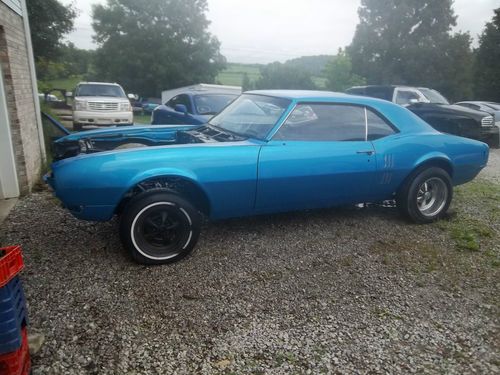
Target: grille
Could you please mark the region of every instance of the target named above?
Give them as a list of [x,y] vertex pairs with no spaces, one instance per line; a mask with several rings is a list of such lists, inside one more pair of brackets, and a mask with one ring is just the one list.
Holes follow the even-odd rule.
[[90,110],[101,111],[114,111],[118,110],[119,104],[120,103],[114,102],[88,102],[88,107]]
[[491,126],[493,126],[494,122],[494,118],[491,116],[486,116],[488,117],[484,117],[481,121],[482,126],[486,127]]

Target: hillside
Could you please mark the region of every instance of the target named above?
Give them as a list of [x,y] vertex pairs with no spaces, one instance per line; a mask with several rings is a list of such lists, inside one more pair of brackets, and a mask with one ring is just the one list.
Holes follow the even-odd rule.
[[[241,86],[243,81],[244,74],[246,73],[251,81],[254,82],[260,78],[260,67],[264,65],[256,64],[227,63],[227,68],[218,75],[215,82],[225,85]],[[319,89],[324,88],[326,80],[322,73],[326,64],[334,56],[321,55],[323,56],[308,56],[290,60],[284,63],[308,71],[312,76],[313,80]]]

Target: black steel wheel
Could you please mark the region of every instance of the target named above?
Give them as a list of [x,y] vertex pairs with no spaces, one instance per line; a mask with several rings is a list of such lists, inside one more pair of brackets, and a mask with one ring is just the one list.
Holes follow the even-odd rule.
[[200,213],[187,201],[178,195],[167,192],[155,192],[139,195],[128,204],[121,218],[120,233],[123,244],[129,251],[131,255],[137,262],[145,264],[162,264],[175,262],[189,255],[193,249],[198,239],[201,226]]

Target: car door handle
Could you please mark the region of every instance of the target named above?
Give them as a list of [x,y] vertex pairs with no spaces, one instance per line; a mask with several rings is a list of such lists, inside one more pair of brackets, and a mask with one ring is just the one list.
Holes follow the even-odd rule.
[[375,151],[371,150],[368,150],[364,151],[357,151],[357,154],[361,154],[374,155],[375,153]]

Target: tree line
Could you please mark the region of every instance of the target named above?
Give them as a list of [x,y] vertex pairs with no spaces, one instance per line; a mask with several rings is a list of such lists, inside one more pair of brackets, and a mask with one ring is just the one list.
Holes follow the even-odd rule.
[[[454,100],[476,99],[500,101],[500,8],[496,9],[490,22],[486,24],[477,48],[473,48],[473,42],[469,33],[452,31],[458,20],[453,8],[453,0],[362,0],[359,10],[359,22],[351,44],[336,52],[335,56],[304,57],[283,63],[273,63],[260,67],[261,78],[254,81],[243,75],[244,89],[323,89],[342,91],[352,86],[367,84],[393,84],[433,87]],[[220,41],[208,31],[207,0],[108,0],[106,4],[93,6],[93,19],[94,39],[99,47],[94,51],[86,51],[62,40],[71,29],[77,13],[73,6],[65,7],[56,0],[27,0],[38,76],[42,81],[74,75],[82,75],[88,80],[118,81],[129,90],[147,96],[158,96],[162,90],[200,82],[215,83],[218,73],[225,68],[226,60],[220,51]],[[319,88],[312,76],[322,76],[325,82]]]

